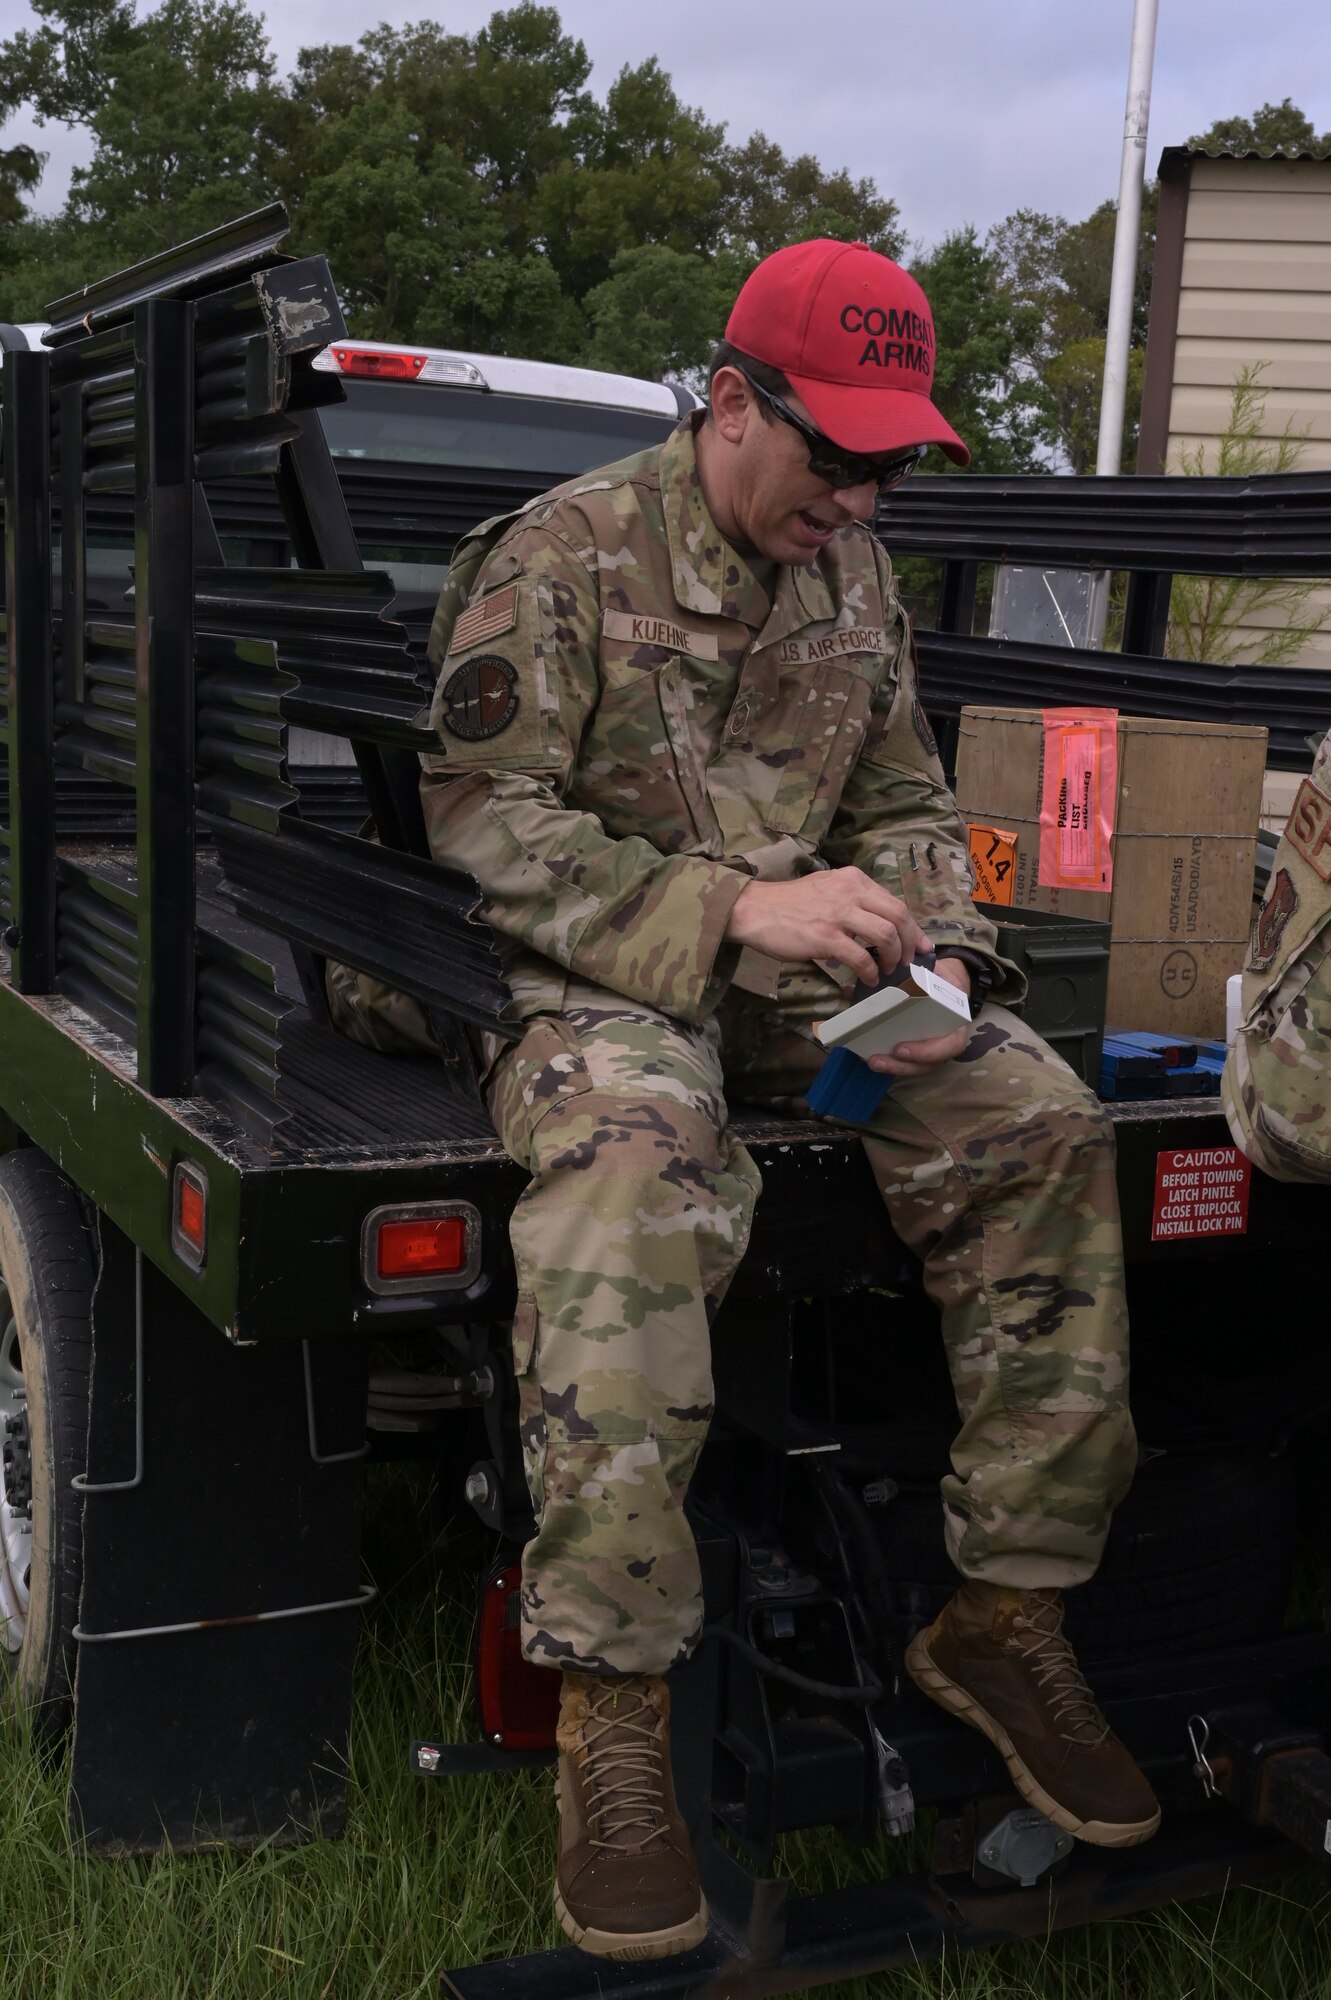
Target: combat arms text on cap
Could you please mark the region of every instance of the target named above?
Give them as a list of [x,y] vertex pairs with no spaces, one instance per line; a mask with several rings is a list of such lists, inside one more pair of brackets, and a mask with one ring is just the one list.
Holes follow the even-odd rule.
[[936,343],[931,312],[922,288],[902,267],[864,245],[819,238],[780,250],[761,262],[741,289],[726,328],[726,339],[743,352],[782,371],[814,421],[829,438],[857,454],[880,454],[913,445],[936,444],[958,465],[968,463],[969,450],[931,401]]

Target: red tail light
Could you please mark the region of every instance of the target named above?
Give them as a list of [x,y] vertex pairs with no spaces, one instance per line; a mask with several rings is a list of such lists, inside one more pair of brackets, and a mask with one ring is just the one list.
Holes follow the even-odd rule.
[[341,371],[346,375],[401,380],[413,380],[420,375],[428,357],[424,352],[395,351],[335,345],[331,351]]
[[178,1161],[173,1171],[172,1186],[171,1239],[174,1251],[187,1266],[196,1271],[201,1270],[206,1257],[207,1239],[208,1185],[203,1170],[190,1162]]
[[361,1237],[361,1265],[363,1281],[372,1293],[387,1294],[465,1289],[477,1279],[481,1264],[481,1217],[471,1202],[449,1201],[376,1207],[365,1219]]
[[554,1747],[561,1678],[555,1670],[531,1665],[521,1654],[520,1625],[520,1565],[512,1562],[492,1571],[485,1580],[481,1602],[476,1667],[476,1682],[481,1728],[487,1741],[508,1750],[542,1750]]
[[386,1221],[379,1225],[377,1244],[377,1274],[382,1279],[455,1275],[464,1268],[466,1261],[466,1225],[463,1216],[452,1215],[434,1219]]

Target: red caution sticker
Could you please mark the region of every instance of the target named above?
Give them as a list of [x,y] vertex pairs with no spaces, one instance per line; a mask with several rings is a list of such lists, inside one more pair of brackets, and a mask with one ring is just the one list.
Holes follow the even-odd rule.
[[1151,1241],[1162,1242],[1247,1233],[1251,1174],[1251,1163],[1233,1146],[1158,1152]]

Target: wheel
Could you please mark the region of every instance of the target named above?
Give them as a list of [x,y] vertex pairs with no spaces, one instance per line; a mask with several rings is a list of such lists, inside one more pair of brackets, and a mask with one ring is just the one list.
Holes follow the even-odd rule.
[[0,1411],[4,1443],[0,1459],[0,1672],[7,1670],[13,1700],[29,1711],[37,1737],[50,1742],[63,1735],[71,1716],[76,1623],[81,1579],[81,1502],[70,1483],[85,1467],[91,1349],[91,1303],[98,1262],[92,1225],[75,1188],[48,1157],[27,1147],[0,1157]]

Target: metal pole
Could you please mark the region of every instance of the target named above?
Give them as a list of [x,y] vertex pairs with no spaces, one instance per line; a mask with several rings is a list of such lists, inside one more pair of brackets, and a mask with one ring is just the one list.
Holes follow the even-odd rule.
[[1116,474],[1120,469],[1147,133],[1159,0],[1135,0],[1110,296],[1096,469],[1097,475]]

